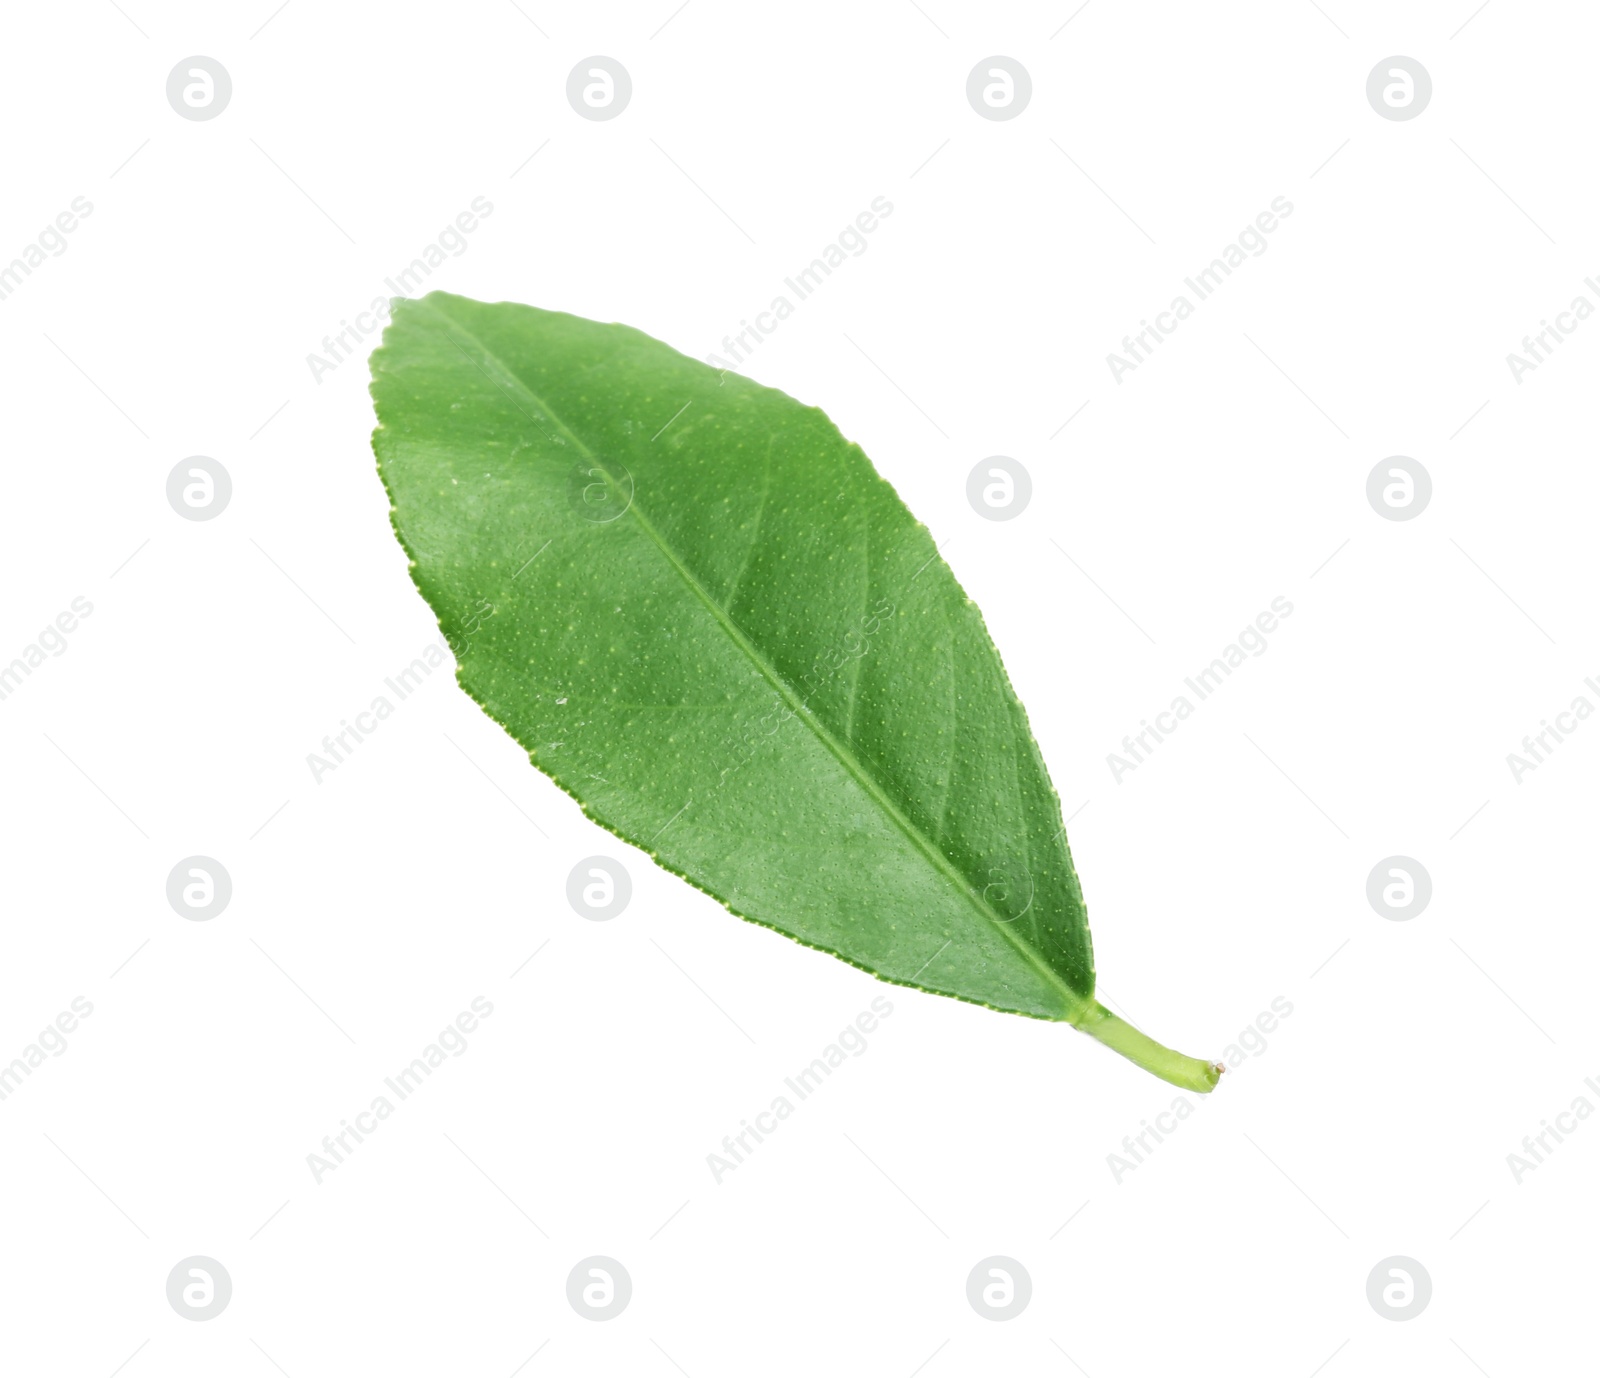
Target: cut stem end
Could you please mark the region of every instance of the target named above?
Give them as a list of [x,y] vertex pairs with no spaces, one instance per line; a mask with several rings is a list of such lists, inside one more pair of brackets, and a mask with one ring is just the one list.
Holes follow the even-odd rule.
[[1184,1089],[1204,1094],[1215,1087],[1224,1069],[1221,1063],[1190,1057],[1173,1051],[1126,1022],[1096,1001],[1076,1027],[1141,1067],[1168,1082]]

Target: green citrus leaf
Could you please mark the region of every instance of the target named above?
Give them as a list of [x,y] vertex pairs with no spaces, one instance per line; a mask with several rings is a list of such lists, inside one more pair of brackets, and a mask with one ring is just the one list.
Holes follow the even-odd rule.
[[636,330],[514,304],[485,304],[439,293],[399,302],[372,362],[376,455],[414,578],[457,653],[460,683],[595,820],[741,915],[898,983],[1016,1013],[1072,1023],[1171,1080],[1204,1091],[1216,1082],[1215,1067],[1164,1049],[1099,1006],[1087,917],[1054,789],[982,617],[897,494],[819,409],[686,357]]

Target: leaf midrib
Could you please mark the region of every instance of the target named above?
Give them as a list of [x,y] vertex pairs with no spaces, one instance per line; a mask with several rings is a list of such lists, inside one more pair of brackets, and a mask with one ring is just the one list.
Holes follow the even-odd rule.
[[[1053,986],[1061,991],[1074,1015],[1065,1022],[1075,1023],[1094,1008],[1093,996],[1085,998],[1072,989],[1037,950],[990,910],[968,881],[905,814],[807,706],[778,671],[722,609],[694,573],[682,561],[644,513],[636,490],[625,516],[632,516],[684,583],[789,707],[791,714],[809,726],[817,738],[912,843],[956,889]],[[465,336],[504,377],[547,415],[586,460],[603,463],[565,423],[555,409],[528,386],[477,334],[430,302],[414,302],[415,309],[426,309]]]

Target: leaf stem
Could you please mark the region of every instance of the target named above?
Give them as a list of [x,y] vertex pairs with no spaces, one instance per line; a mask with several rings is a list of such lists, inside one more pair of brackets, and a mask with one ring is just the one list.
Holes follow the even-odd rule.
[[1154,1040],[1095,1001],[1076,1027],[1146,1070],[1174,1085],[1199,1093],[1207,1093],[1215,1087],[1224,1069],[1222,1064],[1182,1055]]

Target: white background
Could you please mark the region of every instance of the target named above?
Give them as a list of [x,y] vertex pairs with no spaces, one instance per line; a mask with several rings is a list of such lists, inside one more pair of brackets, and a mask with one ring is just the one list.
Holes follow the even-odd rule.
[[[1600,1076],[1592,870],[1594,721],[1516,783],[1505,757],[1600,672],[1593,616],[1595,322],[1518,384],[1505,358],[1600,272],[1592,149],[1600,20],[1581,4],[1446,3],[1046,4],[674,4],[219,5],[84,1],[8,12],[2,262],[82,195],[94,211],[0,307],[7,454],[0,660],[9,661],[79,595],[95,611],[0,707],[6,879],[0,1058],[10,1060],[79,995],[95,1012],[0,1107],[0,1368],[21,1374],[815,1374],[1493,1374],[1552,1371],[1591,1354],[1598,1129],[1588,1122],[1518,1183],[1505,1158]],[[305,358],[479,195],[495,209],[428,285],[627,322],[704,357],[879,195],[895,207],[869,243],[763,345],[747,372],[827,410],[931,527],[999,644],[1072,822],[1105,996],[1183,1052],[1217,1055],[1278,996],[1294,1014],[1139,1166],[1117,1180],[1106,1159],[1177,1093],[1072,1031],[901,989],[743,923],[594,827],[441,672],[319,785],[304,759],[438,634],[393,538],[372,457],[364,359],[314,379]],[[878,994],[895,1006],[868,1046],[720,1185],[705,1159]],[[1120,784],[1105,758],[1278,595],[1295,606],[1270,643]],[[1120,385],[1105,358],[1279,195],[1295,210],[1223,288]],[[495,1011],[448,1064],[319,1185],[306,1158],[480,994]],[[597,852],[624,860],[635,894],[620,919],[586,923],[565,902],[568,871]],[[987,523],[965,501],[968,470],[997,453],[1029,468],[1035,496],[1020,519]],[[635,91],[619,119],[588,123],[565,100],[567,72],[592,53],[624,63]],[[1419,519],[1383,521],[1364,496],[1371,467],[1397,453],[1427,466],[1435,493]],[[164,496],[168,471],[198,453],[229,469],[234,496],[215,521],[181,521]],[[212,122],[180,120],[164,96],[168,71],[194,53],[228,68],[233,100]],[[1367,873],[1393,853],[1419,859],[1435,887],[1421,917],[1390,923],[1366,902]],[[1392,53],[1422,62],[1435,90],[1419,119],[1388,122],[1366,102],[1367,73]],[[599,1253],[626,1265],[635,1293],[620,1318],[588,1322],[565,1299],[572,1265]],[[967,72],[992,53],[1026,66],[1034,96],[1016,120],[981,120],[965,99]],[[165,877],[193,853],[225,865],[234,897],[210,923],[175,915]],[[190,1254],[226,1265],[233,1301],[204,1324],[174,1314],[165,1279]],[[974,1313],[965,1279],[990,1254],[1025,1265],[1033,1301],[1007,1324]],[[1425,1265],[1433,1301],[1404,1324],[1375,1314],[1366,1276],[1391,1254]]]

